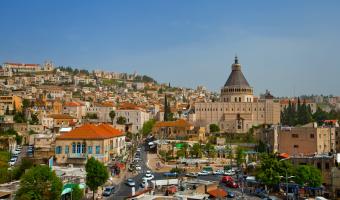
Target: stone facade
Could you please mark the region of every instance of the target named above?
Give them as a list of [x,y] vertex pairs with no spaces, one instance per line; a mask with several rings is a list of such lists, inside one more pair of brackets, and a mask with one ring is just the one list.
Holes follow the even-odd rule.
[[275,99],[268,93],[268,98],[258,99],[253,96],[253,88],[249,86],[248,82],[243,75],[241,70],[241,66],[238,61],[236,56],[235,62],[232,66],[232,71],[225,85],[221,90],[221,95],[220,102],[204,102],[195,104],[195,122],[204,125],[208,128],[210,124],[217,124],[222,131],[233,133],[244,133],[254,126],[262,124],[280,124],[280,104],[279,100]]

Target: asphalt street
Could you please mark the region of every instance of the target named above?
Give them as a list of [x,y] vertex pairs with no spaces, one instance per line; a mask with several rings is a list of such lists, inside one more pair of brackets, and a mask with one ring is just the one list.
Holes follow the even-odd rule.
[[[132,178],[135,182],[136,183],[135,190],[136,192],[141,189],[142,189],[140,186],[142,181],[142,177],[144,176],[146,171],[149,170],[146,163],[147,163],[147,154],[143,147],[140,155],[141,159],[139,163],[142,169],[140,172],[136,172],[136,175]],[[117,187],[114,194],[110,197],[104,198],[108,200],[110,199],[117,200],[123,199],[126,197],[131,195],[132,191],[131,187],[126,184],[126,180],[115,186]],[[220,183],[220,188],[222,188],[226,191],[231,191],[235,193],[236,197],[236,198],[233,199],[242,199],[242,194],[241,189],[227,188],[224,183]],[[206,176],[199,176],[198,178],[202,180],[213,181],[215,181],[220,182],[222,175],[210,175]],[[152,173],[154,176],[154,180],[166,179],[163,174],[164,173]],[[243,194],[243,199],[256,200],[260,199],[260,198]]]

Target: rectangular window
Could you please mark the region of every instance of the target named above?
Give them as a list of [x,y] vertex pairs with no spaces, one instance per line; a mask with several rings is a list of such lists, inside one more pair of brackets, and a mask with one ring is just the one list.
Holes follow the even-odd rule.
[[325,169],[327,169],[327,171],[330,167],[329,163],[325,163]]
[[298,138],[298,134],[292,134],[292,138]]
[[321,163],[319,161],[317,164],[317,168],[320,169],[321,169]]
[[314,138],[314,134],[310,134],[310,138]]
[[92,154],[92,146],[88,146],[88,154]]
[[96,146],[96,154],[100,154],[100,146]]
[[65,147],[65,154],[68,154],[69,152],[69,146],[67,144]]
[[61,146],[57,146],[56,149],[56,154],[61,154],[62,150],[62,147]]
[[294,148],[299,148],[299,145],[294,145]]

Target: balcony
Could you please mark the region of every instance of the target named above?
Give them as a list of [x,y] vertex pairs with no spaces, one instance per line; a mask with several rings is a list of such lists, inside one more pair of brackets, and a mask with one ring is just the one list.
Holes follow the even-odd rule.
[[69,153],[68,156],[68,158],[77,158],[80,159],[78,158],[82,159],[86,159],[87,158],[87,154],[85,153]]

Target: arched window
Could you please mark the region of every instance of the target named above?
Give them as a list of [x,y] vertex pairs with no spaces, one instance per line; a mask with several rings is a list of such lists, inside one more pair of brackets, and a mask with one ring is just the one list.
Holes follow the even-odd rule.
[[73,141],[72,146],[72,153],[76,153],[76,145]]

